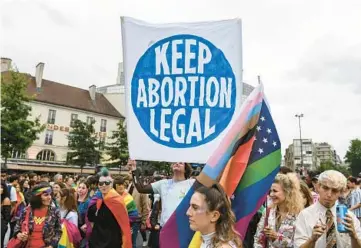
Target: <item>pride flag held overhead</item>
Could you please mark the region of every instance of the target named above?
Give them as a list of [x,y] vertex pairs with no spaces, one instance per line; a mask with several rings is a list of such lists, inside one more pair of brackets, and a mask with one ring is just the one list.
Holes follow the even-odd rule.
[[224,188],[232,203],[232,209],[235,213],[236,217],[236,228],[244,238],[249,223],[252,217],[266,199],[267,193],[279,169],[281,161],[280,142],[263,90],[263,86],[261,83],[245,101],[241,109],[241,113],[232,126],[221,143],[209,159],[193,186],[188,192],[180,204],[165,225],[161,232],[160,243],[161,247],[185,248],[190,247],[195,248],[200,246],[200,234],[196,235],[189,227],[189,223],[186,212],[189,207],[190,200],[196,188],[203,185],[209,187],[218,180]]

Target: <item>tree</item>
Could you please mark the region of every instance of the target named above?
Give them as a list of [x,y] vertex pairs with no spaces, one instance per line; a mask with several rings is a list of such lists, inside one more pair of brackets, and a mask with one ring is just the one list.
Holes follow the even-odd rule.
[[352,172],[353,175],[356,176],[361,172],[361,140],[359,139],[355,139],[350,141],[350,145],[347,152],[345,156],[345,161],[350,165]]
[[4,166],[7,167],[7,161],[13,151],[24,153],[33,143],[37,139],[39,134],[45,129],[45,126],[40,124],[39,118],[31,119],[31,112],[32,108],[29,103],[33,98],[27,95],[27,86],[28,82],[26,76],[20,73],[16,70],[9,70],[9,71],[1,75],[1,151],[1,155],[4,159]]
[[117,124],[117,130],[113,132],[111,139],[114,142],[109,142],[107,146],[106,145],[107,154],[111,157],[107,160],[112,162],[108,164],[111,167],[119,167],[120,169],[122,165],[126,165],[129,157],[128,147],[127,134],[126,128],[124,125],[124,121],[122,118]]
[[166,162],[160,162],[152,161],[148,163],[153,170],[166,175],[166,176],[170,176],[172,172],[171,165],[170,163]]
[[100,163],[100,159],[101,155],[100,148],[101,143],[98,140],[95,134],[94,124],[95,122],[94,120],[89,124],[80,120],[75,120],[73,126],[72,124],[72,129],[69,133],[68,138],[69,142],[68,147],[72,151],[68,153],[67,161],[68,163],[80,166],[82,175],[83,166],[87,165],[91,165],[95,166]]
[[345,166],[336,165],[334,164],[330,161],[324,161],[326,162],[322,162],[319,167],[317,172],[320,173],[327,170],[336,170],[340,172],[346,176],[346,177],[350,175],[350,168]]

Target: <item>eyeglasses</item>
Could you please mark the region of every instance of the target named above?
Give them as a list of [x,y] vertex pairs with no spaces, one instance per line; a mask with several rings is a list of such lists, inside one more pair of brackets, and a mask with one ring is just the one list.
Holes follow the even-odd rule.
[[111,183],[111,181],[101,181],[103,182],[99,182],[98,185],[101,186],[105,185],[109,186]]

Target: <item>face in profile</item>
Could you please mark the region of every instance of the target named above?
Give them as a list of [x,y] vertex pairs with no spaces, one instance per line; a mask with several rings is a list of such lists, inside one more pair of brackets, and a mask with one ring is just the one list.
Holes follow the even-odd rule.
[[192,197],[190,202],[190,206],[187,211],[187,216],[189,217],[189,221],[190,227],[193,231],[200,231],[202,234],[202,231],[207,230],[212,223],[215,224],[219,218],[220,215],[218,211],[209,211],[207,203],[204,195],[198,192],[195,192]]
[[272,200],[273,204],[278,205],[284,202],[285,198],[285,194],[283,189],[281,185],[277,183],[273,183],[271,187],[270,193],[270,197]]

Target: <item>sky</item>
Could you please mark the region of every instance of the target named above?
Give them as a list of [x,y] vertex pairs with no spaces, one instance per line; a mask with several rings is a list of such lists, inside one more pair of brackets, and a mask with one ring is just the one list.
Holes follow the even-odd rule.
[[40,61],[45,63],[44,78],[54,81],[86,89],[91,85],[102,86],[116,83],[118,62],[122,61],[122,51],[120,21],[120,16],[128,16],[155,23],[188,22],[241,18],[243,27],[243,81],[255,86],[260,74],[282,144],[283,150],[294,140],[299,138],[298,120],[295,115],[303,112],[302,124],[302,138],[310,138],[315,142],[327,142],[334,146],[338,154],[343,158],[348,148],[351,139],[361,138],[361,1],[357,0],[251,0],[128,0],[0,0],[0,56],[11,58],[20,71],[35,74],[35,67]]

